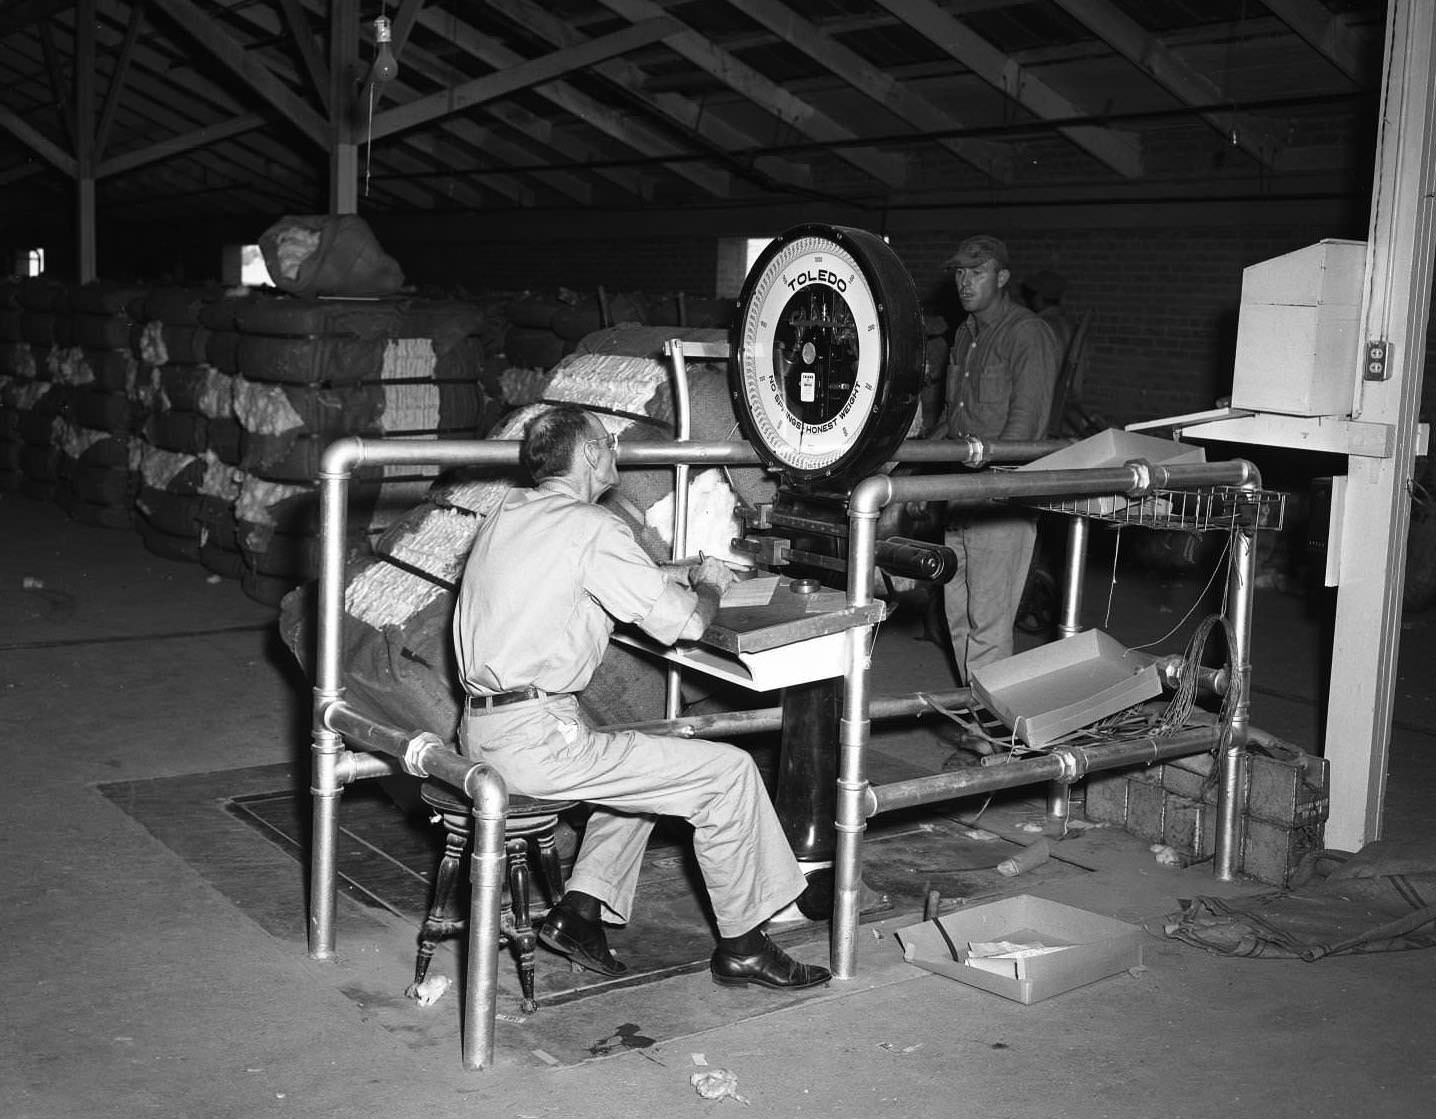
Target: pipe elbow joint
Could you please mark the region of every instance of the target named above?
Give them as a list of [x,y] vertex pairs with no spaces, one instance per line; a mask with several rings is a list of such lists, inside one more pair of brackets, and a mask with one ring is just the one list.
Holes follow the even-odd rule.
[[885,475],[875,475],[864,479],[856,485],[849,496],[849,515],[875,519],[881,510],[887,506],[892,499],[893,490],[891,477]]
[[508,796],[505,784],[496,771],[484,764],[476,764],[468,770],[463,781],[464,792],[472,801],[479,816],[489,819],[505,819],[507,812]]
[[364,459],[364,445],[361,438],[354,436],[346,436],[329,443],[321,455],[319,474],[320,478],[333,477],[347,477]]

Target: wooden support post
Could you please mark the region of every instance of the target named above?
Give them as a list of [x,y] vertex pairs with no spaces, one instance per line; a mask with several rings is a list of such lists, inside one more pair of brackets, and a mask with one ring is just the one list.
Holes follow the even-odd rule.
[[359,35],[358,0],[333,0],[331,16],[329,50],[330,173],[329,210],[330,214],[352,214],[356,212],[359,186],[356,91],[359,87]]
[[76,205],[77,252],[76,277],[81,284],[97,279],[97,251],[95,185],[96,163],[95,141],[96,125],[95,102],[95,0],[79,0],[76,9],[75,87]]
[[1325,838],[1326,846],[1351,851],[1380,836],[1391,729],[1410,505],[1409,487],[1416,447],[1433,257],[1433,191],[1436,187],[1436,152],[1432,135],[1436,120],[1436,7],[1425,0],[1392,0],[1387,9],[1385,76],[1373,188],[1360,340],[1386,343],[1385,378],[1375,379],[1363,368],[1353,420],[1392,425],[1395,447],[1390,457],[1350,457],[1344,506],[1332,672],[1324,754],[1330,763],[1331,807]]

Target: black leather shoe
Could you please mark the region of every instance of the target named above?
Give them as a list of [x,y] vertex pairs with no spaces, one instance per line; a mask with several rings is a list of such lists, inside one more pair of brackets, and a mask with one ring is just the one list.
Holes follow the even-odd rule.
[[616,958],[608,947],[601,922],[587,920],[561,901],[550,910],[538,932],[538,940],[550,949],[568,958],[585,968],[606,976],[618,976],[627,972],[627,967]]
[[765,936],[763,946],[755,955],[738,957],[719,948],[712,955],[710,967],[714,983],[726,986],[746,986],[752,984],[780,990],[798,990],[825,984],[832,978],[828,968],[803,963],[795,960]]

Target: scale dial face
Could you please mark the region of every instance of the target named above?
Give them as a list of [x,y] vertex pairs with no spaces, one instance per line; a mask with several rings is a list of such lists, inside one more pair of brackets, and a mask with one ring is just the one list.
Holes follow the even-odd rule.
[[[921,320],[911,279],[882,239],[864,231],[822,226],[803,226],[786,233],[760,257],[746,283],[734,332],[731,392],[746,433],[765,459],[793,481],[812,481],[835,477],[857,479],[879,466],[902,440],[916,404],[921,368],[912,364],[910,349],[921,359]],[[912,334],[895,346],[895,330]],[[895,353],[906,367],[893,369]]]

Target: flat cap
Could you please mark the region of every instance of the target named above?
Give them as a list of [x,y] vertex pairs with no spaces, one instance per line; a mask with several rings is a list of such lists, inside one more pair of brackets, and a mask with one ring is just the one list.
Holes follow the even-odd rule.
[[1000,239],[987,235],[977,235],[968,238],[961,243],[955,253],[944,262],[944,269],[951,270],[962,268],[977,267],[989,260],[993,261],[1002,269],[1010,268],[1007,246]]

